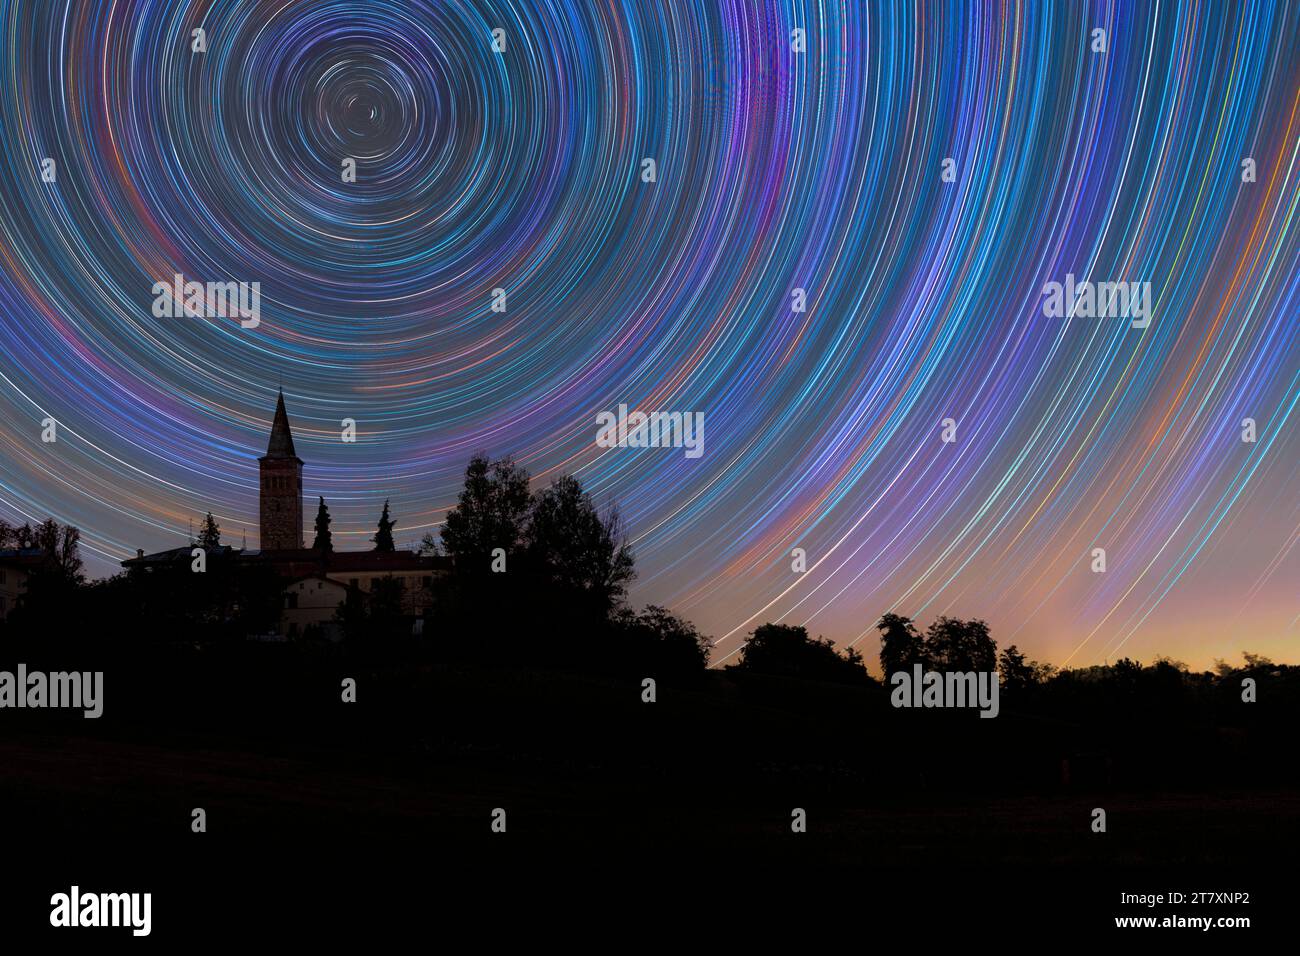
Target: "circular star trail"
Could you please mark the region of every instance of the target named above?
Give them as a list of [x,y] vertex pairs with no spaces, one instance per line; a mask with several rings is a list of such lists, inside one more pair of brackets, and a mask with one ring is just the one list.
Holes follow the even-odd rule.
[[[340,547],[364,547],[384,498],[392,498],[401,544],[438,527],[471,454],[512,455],[543,482],[566,471],[623,512],[639,563],[634,598],[669,605],[719,639],[714,661],[728,659],[755,623],[786,620],[874,653],[872,623],[882,612],[985,617],[997,638],[1061,663],[1168,652],[1199,664],[1246,649],[1285,656],[1297,637],[1300,513],[1297,478],[1300,149],[1300,6],[926,5],[735,2],[185,2],[0,0],[0,518],[55,518],[81,527],[92,573],[111,573],[124,556],[177,545],[191,518],[213,510],[231,543],[256,544],[256,464],[282,384],[305,468],[305,494],[328,499]],[[598,447],[596,415],[619,407],[705,415],[704,451]],[[177,274],[199,282],[260,282],[262,321],[152,315],[153,284]],[[1042,314],[1043,287],[1067,278],[1151,283],[1152,322]],[[1091,573],[1092,549],[1107,550],[1107,573]],[[359,423],[355,445],[339,440],[345,418]]]

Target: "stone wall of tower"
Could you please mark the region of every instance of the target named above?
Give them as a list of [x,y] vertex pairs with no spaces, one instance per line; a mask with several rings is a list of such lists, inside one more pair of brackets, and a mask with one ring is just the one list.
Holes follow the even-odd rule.
[[262,459],[260,465],[260,547],[264,550],[299,549],[304,547],[303,538],[302,463],[296,458]]

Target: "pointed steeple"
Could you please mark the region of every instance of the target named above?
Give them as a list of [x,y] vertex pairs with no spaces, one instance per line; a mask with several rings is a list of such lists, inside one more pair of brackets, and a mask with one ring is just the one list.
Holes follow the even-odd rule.
[[272,429],[265,459],[290,459],[297,458],[282,391],[280,391],[277,402]]
[[302,516],[302,485],[303,461],[297,457],[282,390],[278,399],[266,455],[259,459],[259,499],[261,547],[264,551],[303,549]]

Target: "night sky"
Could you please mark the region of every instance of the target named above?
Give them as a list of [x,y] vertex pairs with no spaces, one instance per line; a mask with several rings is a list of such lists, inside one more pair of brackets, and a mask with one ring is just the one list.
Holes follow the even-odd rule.
[[[874,654],[880,613],[986,618],[996,640],[1061,665],[1167,654],[1200,668],[1246,649],[1293,662],[1300,631],[1300,444],[1294,427],[1300,385],[1300,3],[935,5],[688,0],[475,2],[184,2],[0,0],[0,519],[55,519],[81,527],[88,572],[104,576],[128,555],[182,545],[190,521],[212,510],[230,544],[257,546],[257,466],[281,383],[305,468],[307,523],[321,494],[332,508],[336,548],[366,548],[384,499],[391,497],[399,547],[439,526],[473,452],[513,456],[543,482],[570,471],[604,504],[618,503],[639,565],[633,600],[669,605],[721,642],[713,660],[726,660],[756,623],[780,619]],[[261,325],[250,330],[233,317],[154,317],[152,286],[179,273],[192,280],[261,282]],[[597,447],[596,415],[619,407],[704,414],[704,449]],[[1044,285],[1077,280],[1151,283],[1152,319],[1043,315]],[[359,441],[341,441],[342,419],[356,419]],[[44,417],[58,421],[57,442],[41,441]],[[793,548],[806,551],[806,573],[791,571]],[[1090,569],[1096,547],[1107,550],[1105,574]]]

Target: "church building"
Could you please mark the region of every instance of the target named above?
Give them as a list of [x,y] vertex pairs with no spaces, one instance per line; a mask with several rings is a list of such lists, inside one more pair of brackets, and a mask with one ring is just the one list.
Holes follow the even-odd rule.
[[[304,547],[303,460],[298,457],[282,391],[277,398],[266,454],[259,458],[259,550],[221,549],[238,561],[272,566],[285,583],[279,637],[290,638],[313,632],[329,638],[339,636],[334,611],[353,591],[367,595],[379,579],[393,579],[401,586],[403,611],[411,618],[413,630],[420,630],[423,613],[430,605],[432,580],[445,571],[445,559],[408,550],[325,551]],[[136,557],[122,562],[124,569],[145,573],[155,568],[191,562],[193,543],[149,555],[139,550]]]

